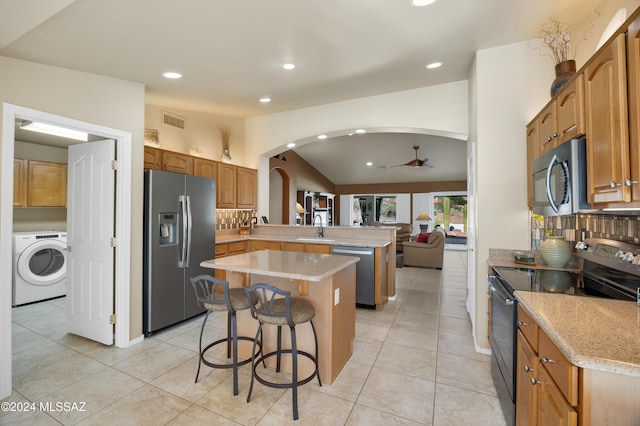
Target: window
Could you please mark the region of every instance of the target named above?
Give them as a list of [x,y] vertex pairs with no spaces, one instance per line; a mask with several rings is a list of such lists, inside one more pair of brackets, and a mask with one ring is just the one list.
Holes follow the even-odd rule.
[[434,226],[441,225],[447,230],[457,230],[466,232],[467,224],[467,196],[465,195],[460,196],[456,195],[439,195],[433,197],[434,205]]

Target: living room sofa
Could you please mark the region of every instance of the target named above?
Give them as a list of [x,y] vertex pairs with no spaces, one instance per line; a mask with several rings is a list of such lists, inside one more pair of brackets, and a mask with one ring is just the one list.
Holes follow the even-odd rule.
[[442,269],[443,265],[444,249],[446,237],[445,231],[439,227],[430,234],[426,242],[410,241],[403,243],[404,262],[404,266],[413,266]]
[[368,226],[391,226],[400,228],[396,230],[396,252],[403,252],[404,243],[409,242],[412,230],[412,225],[408,223],[402,223],[380,222],[375,221],[373,222],[369,222]]

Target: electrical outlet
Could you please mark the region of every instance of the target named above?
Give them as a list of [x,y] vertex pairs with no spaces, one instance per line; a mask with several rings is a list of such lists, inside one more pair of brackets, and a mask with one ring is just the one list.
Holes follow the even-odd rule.
[[334,291],[334,306],[339,304],[340,298],[340,289],[338,288],[337,287]]

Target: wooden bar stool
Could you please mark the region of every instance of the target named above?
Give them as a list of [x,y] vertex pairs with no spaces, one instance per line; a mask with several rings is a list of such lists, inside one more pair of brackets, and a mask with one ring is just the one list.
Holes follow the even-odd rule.
[[[252,356],[252,378],[247,399],[249,403],[254,383],[254,378],[263,385],[275,388],[292,388],[293,420],[298,420],[297,388],[317,377],[319,385],[322,386],[318,368],[318,343],[316,331],[312,320],[315,315],[315,310],[312,304],[305,300],[297,298],[291,298],[290,293],[267,284],[255,284],[245,289],[247,297],[247,302],[257,300],[256,304],[252,303],[250,307],[253,318],[259,321],[259,326],[254,341]],[[256,369],[260,361],[264,365],[266,359],[272,356],[276,356],[276,372],[280,372],[281,357],[283,353],[292,355],[292,383],[278,383],[266,380],[258,375]],[[312,327],[315,343],[315,355],[297,349],[295,326],[309,321]],[[256,345],[260,344],[262,337],[262,328],[264,324],[277,325],[277,347],[276,351],[263,354],[256,359]],[[304,356],[313,361],[315,368],[314,372],[301,380],[298,380],[298,355]],[[291,349],[281,349],[281,326],[288,326],[291,334]]]
[[[233,394],[238,396],[238,367],[251,362],[252,358],[238,362],[238,340],[244,340],[254,342],[254,351],[256,346],[253,337],[237,336],[237,324],[236,311],[247,309],[253,304],[257,303],[257,298],[248,298],[243,288],[229,288],[229,283],[208,275],[200,275],[190,279],[198,301],[207,311],[201,328],[199,342],[199,362],[195,382],[197,383],[202,363],[210,367],[223,369],[228,368],[233,368]],[[213,311],[227,311],[227,337],[213,342],[202,348],[202,341],[203,333],[209,314]],[[205,355],[208,350],[221,343],[227,343],[227,358],[233,358],[230,364],[219,364],[206,360]],[[258,341],[259,353],[262,353],[261,345]]]

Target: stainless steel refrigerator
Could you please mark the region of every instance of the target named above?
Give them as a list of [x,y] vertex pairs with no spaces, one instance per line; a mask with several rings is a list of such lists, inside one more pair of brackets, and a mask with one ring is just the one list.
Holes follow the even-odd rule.
[[201,261],[214,258],[215,246],[216,184],[215,179],[155,170],[145,171],[144,182],[145,195],[144,210],[143,331],[148,336],[154,332],[204,312],[197,302],[191,283],[190,278],[203,273],[212,273],[208,269],[200,267]]

